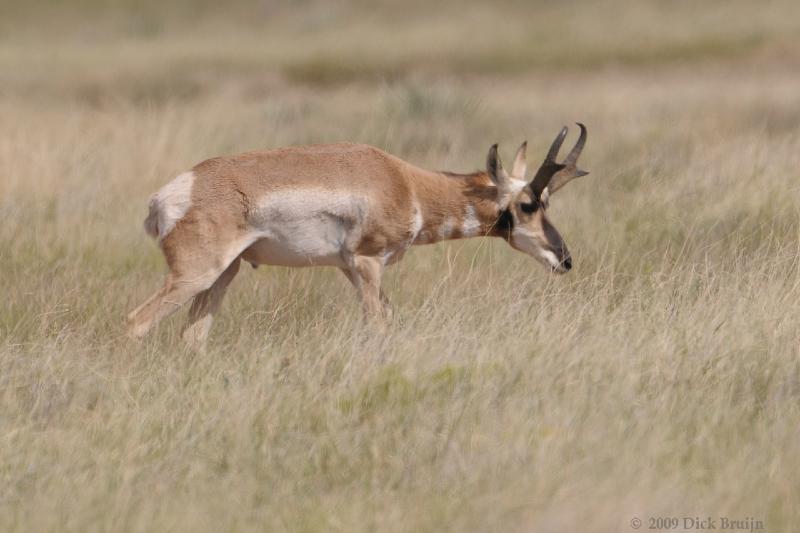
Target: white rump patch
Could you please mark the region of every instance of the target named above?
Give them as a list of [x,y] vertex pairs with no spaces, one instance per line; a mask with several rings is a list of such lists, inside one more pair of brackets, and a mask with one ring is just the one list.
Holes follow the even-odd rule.
[[181,174],[164,186],[151,197],[149,205],[149,214],[145,222],[145,229],[151,235],[158,238],[159,242],[173,229],[178,221],[185,216],[191,205],[191,195],[195,176],[193,172],[189,171]]
[[481,227],[481,223],[478,219],[474,206],[467,205],[462,226],[462,235],[465,237],[469,237],[479,235]]

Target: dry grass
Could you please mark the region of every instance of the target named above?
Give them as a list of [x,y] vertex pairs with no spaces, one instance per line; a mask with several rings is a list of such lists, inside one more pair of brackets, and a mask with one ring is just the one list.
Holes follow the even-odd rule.
[[[768,532],[793,531],[800,522],[800,325],[800,111],[800,80],[794,73],[800,17],[791,17],[792,3],[703,2],[608,2],[585,9],[573,3],[453,10],[381,3],[368,12],[356,1],[335,9],[311,1],[298,10],[273,9],[263,36],[252,4],[240,4],[223,20],[209,2],[184,23],[180,5],[161,13],[153,1],[134,17],[125,2],[109,2],[91,18],[93,0],[83,0],[80,12],[55,5],[12,6],[0,44],[0,216],[0,530],[5,531],[629,531],[632,516],[724,516],[762,519]],[[563,123],[579,119],[590,125],[590,141],[582,160],[593,173],[556,197],[551,215],[573,251],[576,268],[557,279],[501,242],[475,240],[415,249],[385,279],[399,319],[381,339],[362,328],[354,293],[338,271],[264,268],[239,275],[213,331],[208,355],[185,352],[177,336],[183,316],[169,321],[139,346],[122,338],[123,315],[159,285],[164,268],[160,253],[140,229],[148,195],[168,178],[207,156],[255,148],[346,139],[369,142],[428,167],[468,171],[481,166],[490,143],[500,140],[505,158],[525,136],[538,154]],[[568,49],[548,20],[561,21],[576,47]]]

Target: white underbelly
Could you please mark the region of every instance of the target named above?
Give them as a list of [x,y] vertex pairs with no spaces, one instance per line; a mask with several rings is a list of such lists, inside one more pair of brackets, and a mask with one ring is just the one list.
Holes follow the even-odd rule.
[[253,264],[261,264],[292,267],[313,266],[330,266],[345,267],[342,253],[347,232],[340,221],[329,217],[322,217],[314,220],[290,223],[284,223],[272,228],[266,228],[261,232],[263,236],[242,253],[243,259]]

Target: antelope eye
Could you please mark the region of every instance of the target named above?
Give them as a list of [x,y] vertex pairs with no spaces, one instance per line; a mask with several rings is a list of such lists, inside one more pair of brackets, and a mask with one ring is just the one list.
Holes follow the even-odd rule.
[[520,206],[521,210],[526,213],[533,213],[537,210],[539,206],[538,202],[532,202],[530,203],[521,203]]

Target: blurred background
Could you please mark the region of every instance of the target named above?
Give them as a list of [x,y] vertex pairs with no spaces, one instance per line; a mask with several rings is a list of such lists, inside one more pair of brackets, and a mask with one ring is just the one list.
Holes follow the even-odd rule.
[[544,81],[553,77],[617,70],[651,72],[683,66],[700,78],[711,69],[751,76],[763,69],[796,67],[798,60],[798,6],[790,0],[745,1],[632,0],[499,2],[347,1],[328,2],[307,0],[285,2],[236,0],[230,2],[133,0],[3,1],[0,28],[2,43],[2,94],[101,105],[109,100],[156,104],[200,98],[231,91],[244,100],[266,98],[289,86],[320,91],[348,84],[371,85],[392,84],[411,79],[446,79],[482,76],[502,80],[530,75]]
[[[794,531],[800,523],[800,489],[795,476],[800,454],[800,4],[797,0],[323,1],[0,0],[0,428],[0,531],[629,531],[632,517],[719,515],[763,520],[767,531]],[[321,269],[242,269],[211,332],[210,352],[202,358],[184,350],[178,338],[184,315],[169,320],[140,345],[123,338],[124,315],[162,284],[163,255],[141,230],[149,196],[168,180],[206,158],[253,149],[342,140],[370,143],[423,167],[468,172],[483,167],[489,146],[498,141],[507,165],[521,140],[529,140],[528,160],[538,161],[562,124],[587,123],[590,137],[580,163],[592,173],[557,194],[549,212],[572,251],[575,269],[558,279],[499,240],[475,239],[417,248],[383,277],[398,320],[383,339],[363,331],[353,290],[338,272]]]
[[[32,192],[66,187],[83,201],[81,208],[104,220],[133,215],[131,199],[139,203],[165,179],[209,156],[275,146],[344,140],[368,142],[422,165],[465,172],[482,167],[487,147],[496,141],[509,152],[527,137],[540,152],[561,125],[580,120],[590,125],[589,162],[606,187],[658,185],[656,180],[681,160],[687,164],[700,138],[714,144],[722,133],[739,136],[781,134],[795,129],[800,119],[797,72],[800,61],[800,6],[791,0],[706,0],[633,0],[496,2],[348,1],[173,1],[79,0],[68,2],[3,0],[0,9],[0,105],[4,118],[4,148],[8,155],[0,193],[17,197],[6,209],[17,210]],[[54,145],[67,152],[58,157],[40,157]],[[41,197],[23,212],[40,211],[47,202]],[[80,165],[80,172],[63,173],[64,164]],[[57,204],[63,212],[73,203],[65,199]]]

